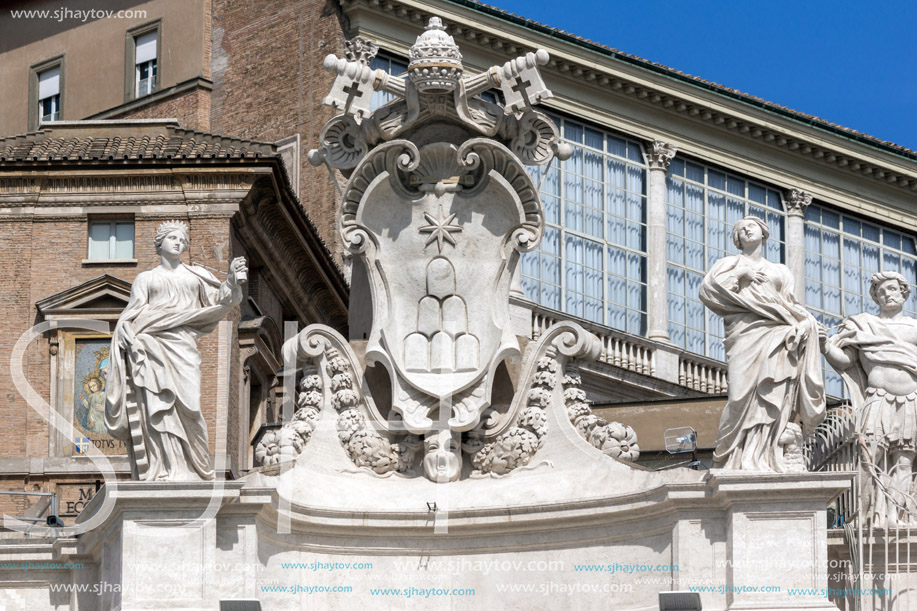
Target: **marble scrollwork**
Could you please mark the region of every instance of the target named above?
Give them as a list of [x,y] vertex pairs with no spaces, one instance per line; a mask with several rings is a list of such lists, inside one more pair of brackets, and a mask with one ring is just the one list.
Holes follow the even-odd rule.
[[415,462],[421,442],[413,435],[404,436],[401,442],[393,443],[370,427],[364,414],[357,407],[363,399],[360,392],[354,386],[353,369],[348,361],[340,356],[332,348],[327,357],[326,373],[331,379],[332,393],[332,405],[338,413],[337,427],[339,439],[356,467],[364,467],[379,475],[395,471],[403,473],[411,469]]
[[[435,482],[458,480],[463,471],[463,449],[475,447],[479,467],[489,472],[506,472],[525,462],[538,449],[545,433],[543,412],[561,393],[542,375],[531,389],[532,404],[521,405],[513,421],[516,429],[478,435],[490,420],[495,371],[507,360],[521,355],[511,323],[508,293],[522,254],[536,249],[545,231],[544,209],[526,165],[545,165],[570,156],[573,148],[561,142],[555,122],[533,108],[551,95],[538,70],[550,60],[547,51],[536,50],[475,75],[465,75],[461,52],[440,19],[434,16],[409,51],[408,75],[397,76],[369,68],[368,58],[375,49],[364,40],[350,43],[348,58],[326,57],[324,67],[336,76],[325,103],[340,111],[322,130],[320,148],[310,151],[310,162],[342,170],[349,177],[343,191],[337,226],[343,244],[364,271],[372,307],[371,325],[366,338],[365,365],[382,365],[391,383],[390,417],[403,429],[423,439],[425,475]],[[332,405],[339,411],[340,437],[354,461],[378,473],[407,470],[414,445],[393,447],[391,436],[372,434],[370,424],[389,430],[390,421],[364,422],[368,412],[354,409],[361,402],[358,366],[337,337],[333,342],[339,354],[324,365]],[[391,101],[371,113],[368,102],[374,90],[391,94]],[[480,97],[487,89],[501,89],[506,104],[495,104]],[[557,351],[565,359],[564,332],[559,332]],[[572,332],[575,343],[583,338]]]
[[488,413],[479,426],[468,433],[468,440],[462,449],[472,455],[472,462],[477,473],[499,476],[530,464],[538,451],[544,444],[548,431],[548,409],[564,409],[569,420],[578,433],[595,447],[610,456],[624,460],[636,460],[639,456],[637,437],[632,428],[615,422],[609,423],[595,416],[586,401],[585,392],[581,389],[577,363],[581,360],[594,362],[602,349],[597,337],[571,322],[562,322],[552,326],[541,335],[521,378],[525,392],[518,395],[509,411],[504,414]]
[[367,147],[365,139],[361,137],[360,129],[354,118],[349,115],[341,115],[329,121],[323,128],[319,137],[321,148],[309,152],[309,161],[314,165],[318,165],[327,161],[331,167],[346,170],[354,169],[367,152]]
[[561,158],[569,157],[572,151],[568,144],[559,142],[557,128],[554,122],[544,114],[532,111],[524,113],[517,126],[517,133],[511,140],[511,150],[527,165],[542,165],[549,162],[555,155]]
[[314,324],[283,345],[285,363],[308,363],[302,367],[293,420],[274,433],[266,435],[256,452],[262,451],[267,458],[264,464],[275,464],[294,459],[301,454],[317,425],[322,407],[329,404],[337,412],[336,428],[339,441],[354,465],[368,470],[377,475],[409,472],[416,464],[422,443],[416,436],[387,430],[371,399],[355,382],[356,358],[346,341],[334,329]]
[[609,422],[595,415],[586,400],[586,394],[581,387],[581,379],[578,366],[574,364],[567,368],[563,380],[564,397],[568,418],[582,437],[599,450],[612,457],[628,461],[636,461],[640,454],[637,436],[632,427],[616,422]]
[[514,426],[491,442],[484,445],[474,454],[472,463],[475,469],[483,473],[505,474],[519,467],[527,465],[541,447],[548,430],[545,410],[551,406],[554,395],[553,391],[557,382],[558,361],[551,356],[545,356],[538,360],[536,373],[527,394],[527,404],[520,414],[518,421]]
[[[449,428],[459,432],[473,428],[489,403],[489,377],[501,360],[518,352],[515,337],[508,331],[508,294],[512,266],[517,265],[519,254],[536,247],[544,230],[544,220],[535,185],[516,156],[501,143],[475,137],[458,146],[440,141],[417,148],[411,141],[397,140],[377,146],[358,165],[344,191],[339,226],[343,242],[353,253],[365,257],[373,296],[373,325],[366,350],[367,360],[385,365],[393,384],[393,407],[409,430],[421,435],[432,431],[434,414],[443,408],[443,399],[449,397]],[[413,270],[410,275],[391,273],[396,268]],[[393,222],[406,229],[394,234],[390,228]]]

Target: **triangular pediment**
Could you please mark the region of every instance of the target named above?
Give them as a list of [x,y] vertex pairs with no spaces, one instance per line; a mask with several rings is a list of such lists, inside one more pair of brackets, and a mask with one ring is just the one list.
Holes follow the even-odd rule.
[[45,298],[36,302],[36,306],[41,314],[47,319],[75,317],[117,318],[129,301],[131,289],[130,282],[105,274],[94,279]]

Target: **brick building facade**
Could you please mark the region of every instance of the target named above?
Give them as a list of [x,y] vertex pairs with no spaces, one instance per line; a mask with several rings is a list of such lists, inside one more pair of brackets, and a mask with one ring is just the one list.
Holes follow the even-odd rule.
[[[275,146],[186,130],[169,120],[58,123],[34,134],[0,140],[0,201],[3,230],[4,313],[0,349],[7,359],[18,359],[17,344],[33,325],[51,324],[28,343],[22,360],[23,376],[47,406],[25,399],[24,386],[13,381],[16,363],[0,377],[7,426],[0,448],[0,490],[58,492],[62,501],[96,484],[98,469],[78,446],[81,435],[101,448],[115,445],[108,435],[93,435],[77,427],[77,442],[48,424],[48,408],[76,426],[74,407],[82,396],[75,354],[81,342],[105,342],[129,296],[130,284],[137,274],[159,264],[152,240],[161,222],[178,218],[190,226],[191,247],[184,262],[201,266],[224,280],[231,258],[245,256],[251,268],[243,302],[218,330],[201,338],[199,345],[203,361],[202,405],[212,455],[228,459],[224,475],[231,478],[252,467],[251,442],[261,425],[279,420],[281,389],[276,378],[285,321],[295,321],[300,326],[316,322],[346,329],[346,283],[296,200]],[[133,226],[132,257],[100,259],[87,256],[87,227],[110,222]],[[5,497],[5,509],[17,516],[36,498]],[[120,477],[129,477],[130,467],[122,451],[107,451]],[[72,326],[72,319],[103,321],[103,327],[89,330]],[[74,514],[62,503],[61,512],[69,518]]]
[[[121,173],[148,163],[181,174],[193,159],[73,159],[61,149],[49,159],[37,143],[37,159],[8,156],[20,138],[0,140],[0,168],[1,200],[10,202],[0,279],[6,312],[0,356],[5,356],[22,332],[41,319],[37,304],[105,274],[127,282],[154,263],[149,240],[159,219],[175,215],[192,221],[193,256],[213,267],[225,266],[230,250],[261,261],[265,281],[255,274],[247,290],[257,309],[234,318],[232,411],[225,437],[229,447],[243,447],[242,432],[258,418],[241,397],[247,391],[242,353],[260,344],[252,321],[264,317],[274,336],[283,337],[283,321],[328,322],[343,332],[350,271],[333,222],[338,193],[326,167],[311,167],[307,159],[332,111],[321,104],[333,80],[321,67],[326,54],[345,55],[344,39],[360,36],[380,43],[378,68],[405,67],[409,48],[431,15],[440,16],[461,49],[466,73],[478,72],[540,47],[549,50],[552,59],[541,71],[554,96],[543,105],[578,152],[569,162],[555,163],[544,177],[543,198],[554,209],[545,243],[525,260],[515,296],[521,337],[536,337],[554,321],[572,317],[601,337],[604,347],[600,362],[590,365],[583,383],[593,398],[638,431],[645,457],[663,453],[662,430],[688,424],[698,429],[701,452],[711,450],[726,391],[720,324],[697,302],[695,282],[714,258],[732,249],[727,236],[733,216],[716,217],[715,203],[728,200],[729,214],[762,214],[773,226],[775,256],[796,274],[799,298],[829,327],[866,302],[841,302],[840,294],[862,295],[871,237],[848,232],[868,220],[885,261],[896,261],[912,284],[917,284],[913,239],[917,222],[917,153],[503,12],[471,0],[154,0],[129,3],[124,17],[54,24],[38,19],[17,21],[15,35],[0,43],[0,65],[10,81],[24,84],[0,91],[0,135],[34,132],[28,109],[41,99],[37,77],[60,65],[59,121],[176,119],[181,127],[158,125],[196,144],[237,137],[265,150],[259,163],[270,167],[272,178],[260,177],[246,194],[233,195],[238,211],[204,220],[191,205],[146,217],[139,194],[114,195],[74,207],[79,192],[49,199],[43,186],[22,187],[21,177],[51,167],[63,176]],[[21,461],[50,458],[48,424],[27,408],[6,373],[0,376],[7,430],[0,451],[0,472],[3,488],[48,490],[56,476],[34,477]],[[116,211],[136,219],[136,265],[84,263],[88,225],[94,215]],[[138,97],[131,70],[140,32],[157,31],[155,90]],[[43,396],[51,394],[50,337],[29,347],[29,378]],[[244,201],[271,190],[287,206],[282,221],[246,215]],[[272,258],[258,246],[273,241],[275,221],[286,225],[300,243],[297,257]],[[39,143],[65,128],[104,138],[107,129],[154,129],[148,126],[49,126],[29,138]],[[842,251],[830,249],[844,240],[858,244],[858,268],[843,269]],[[29,259],[29,266],[9,265],[46,244],[56,243],[54,261]],[[247,369],[263,389],[279,354]],[[839,381],[827,367],[832,405],[843,399]],[[39,217],[22,220],[27,200],[47,205]],[[12,2],[9,9],[55,9],[52,2]],[[614,181],[613,166],[630,172],[637,190]],[[314,292],[334,294],[327,306],[305,307]],[[212,364],[219,339],[213,334],[200,344]],[[600,264],[589,267],[578,248],[596,247]],[[584,210],[599,220],[591,230],[576,218]],[[121,3],[101,3],[71,7],[126,9]],[[598,158],[598,175],[575,165]],[[205,162],[215,168],[237,162],[218,158]],[[220,424],[215,412],[209,412],[211,432]],[[226,239],[232,241],[218,256],[213,249]],[[603,202],[588,202],[590,185]],[[237,469],[249,465],[238,449]],[[584,288],[590,274],[596,287]]]

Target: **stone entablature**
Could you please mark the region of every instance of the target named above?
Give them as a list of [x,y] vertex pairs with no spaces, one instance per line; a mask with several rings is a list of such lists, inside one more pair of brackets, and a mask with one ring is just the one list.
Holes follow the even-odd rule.
[[[411,31],[432,14],[442,15],[449,33],[464,44],[467,70],[483,68],[493,58],[542,46],[552,57],[542,69],[555,95],[545,106],[633,134],[649,142],[657,139],[675,144],[680,151],[786,188],[798,187],[852,211],[880,217],[894,223],[917,223],[908,203],[917,189],[917,156],[911,151],[807,116],[724,87],[696,79],[676,71],[545,27],[520,27],[512,17],[487,7],[477,9],[440,1],[393,0],[371,3],[360,0],[345,0],[341,3],[359,35],[379,41],[385,49],[405,56]],[[703,141],[684,136],[700,128],[707,132]],[[650,110],[657,118],[647,123],[645,112],[631,114],[630,109]],[[760,151],[760,155],[748,155],[748,146]]]
[[[151,216],[181,213],[231,216],[238,208],[238,203],[248,194],[257,177],[271,175],[271,168],[247,168],[243,170],[202,170],[198,173],[177,173],[173,169],[151,170],[110,169],[106,171],[94,170],[81,172],[75,175],[72,169],[59,168],[40,172],[6,172],[0,179],[0,217],[13,214],[18,220],[25,216],[49,214],[56,217],[77,216],[98,212],[100,207],[104,207],[106,213],[116,212],[113,207],[129,208],[142,214]],[[220,204],[234,204],[234,207],[220,207]],[[185,210],[177,209],[177,204],[186,206]],[[206,200],[207,208],[201,207],[202,200]]]

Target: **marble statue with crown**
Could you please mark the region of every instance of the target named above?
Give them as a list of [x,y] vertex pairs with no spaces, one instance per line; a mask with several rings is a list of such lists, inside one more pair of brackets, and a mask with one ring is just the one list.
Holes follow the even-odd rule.
[[213,479],[206,425],[201,409],[201,356],[197,348],[197,337],[213,330],[217,324],[242,298],[241,286],[247,278],[245,259],[237,258],[231,262],[227,279],[221,282],[203,267],[182,264],[181,256],[190,246],[188,225],[168,220],[160,226],[154,240],[161,262],[153,269],[139,274],[133,282],[129,302],[121,314],[112,337],[107,377],[105,422],[112,436],[125,442],[131,459],[132,479],[147,480],[193,481]]

